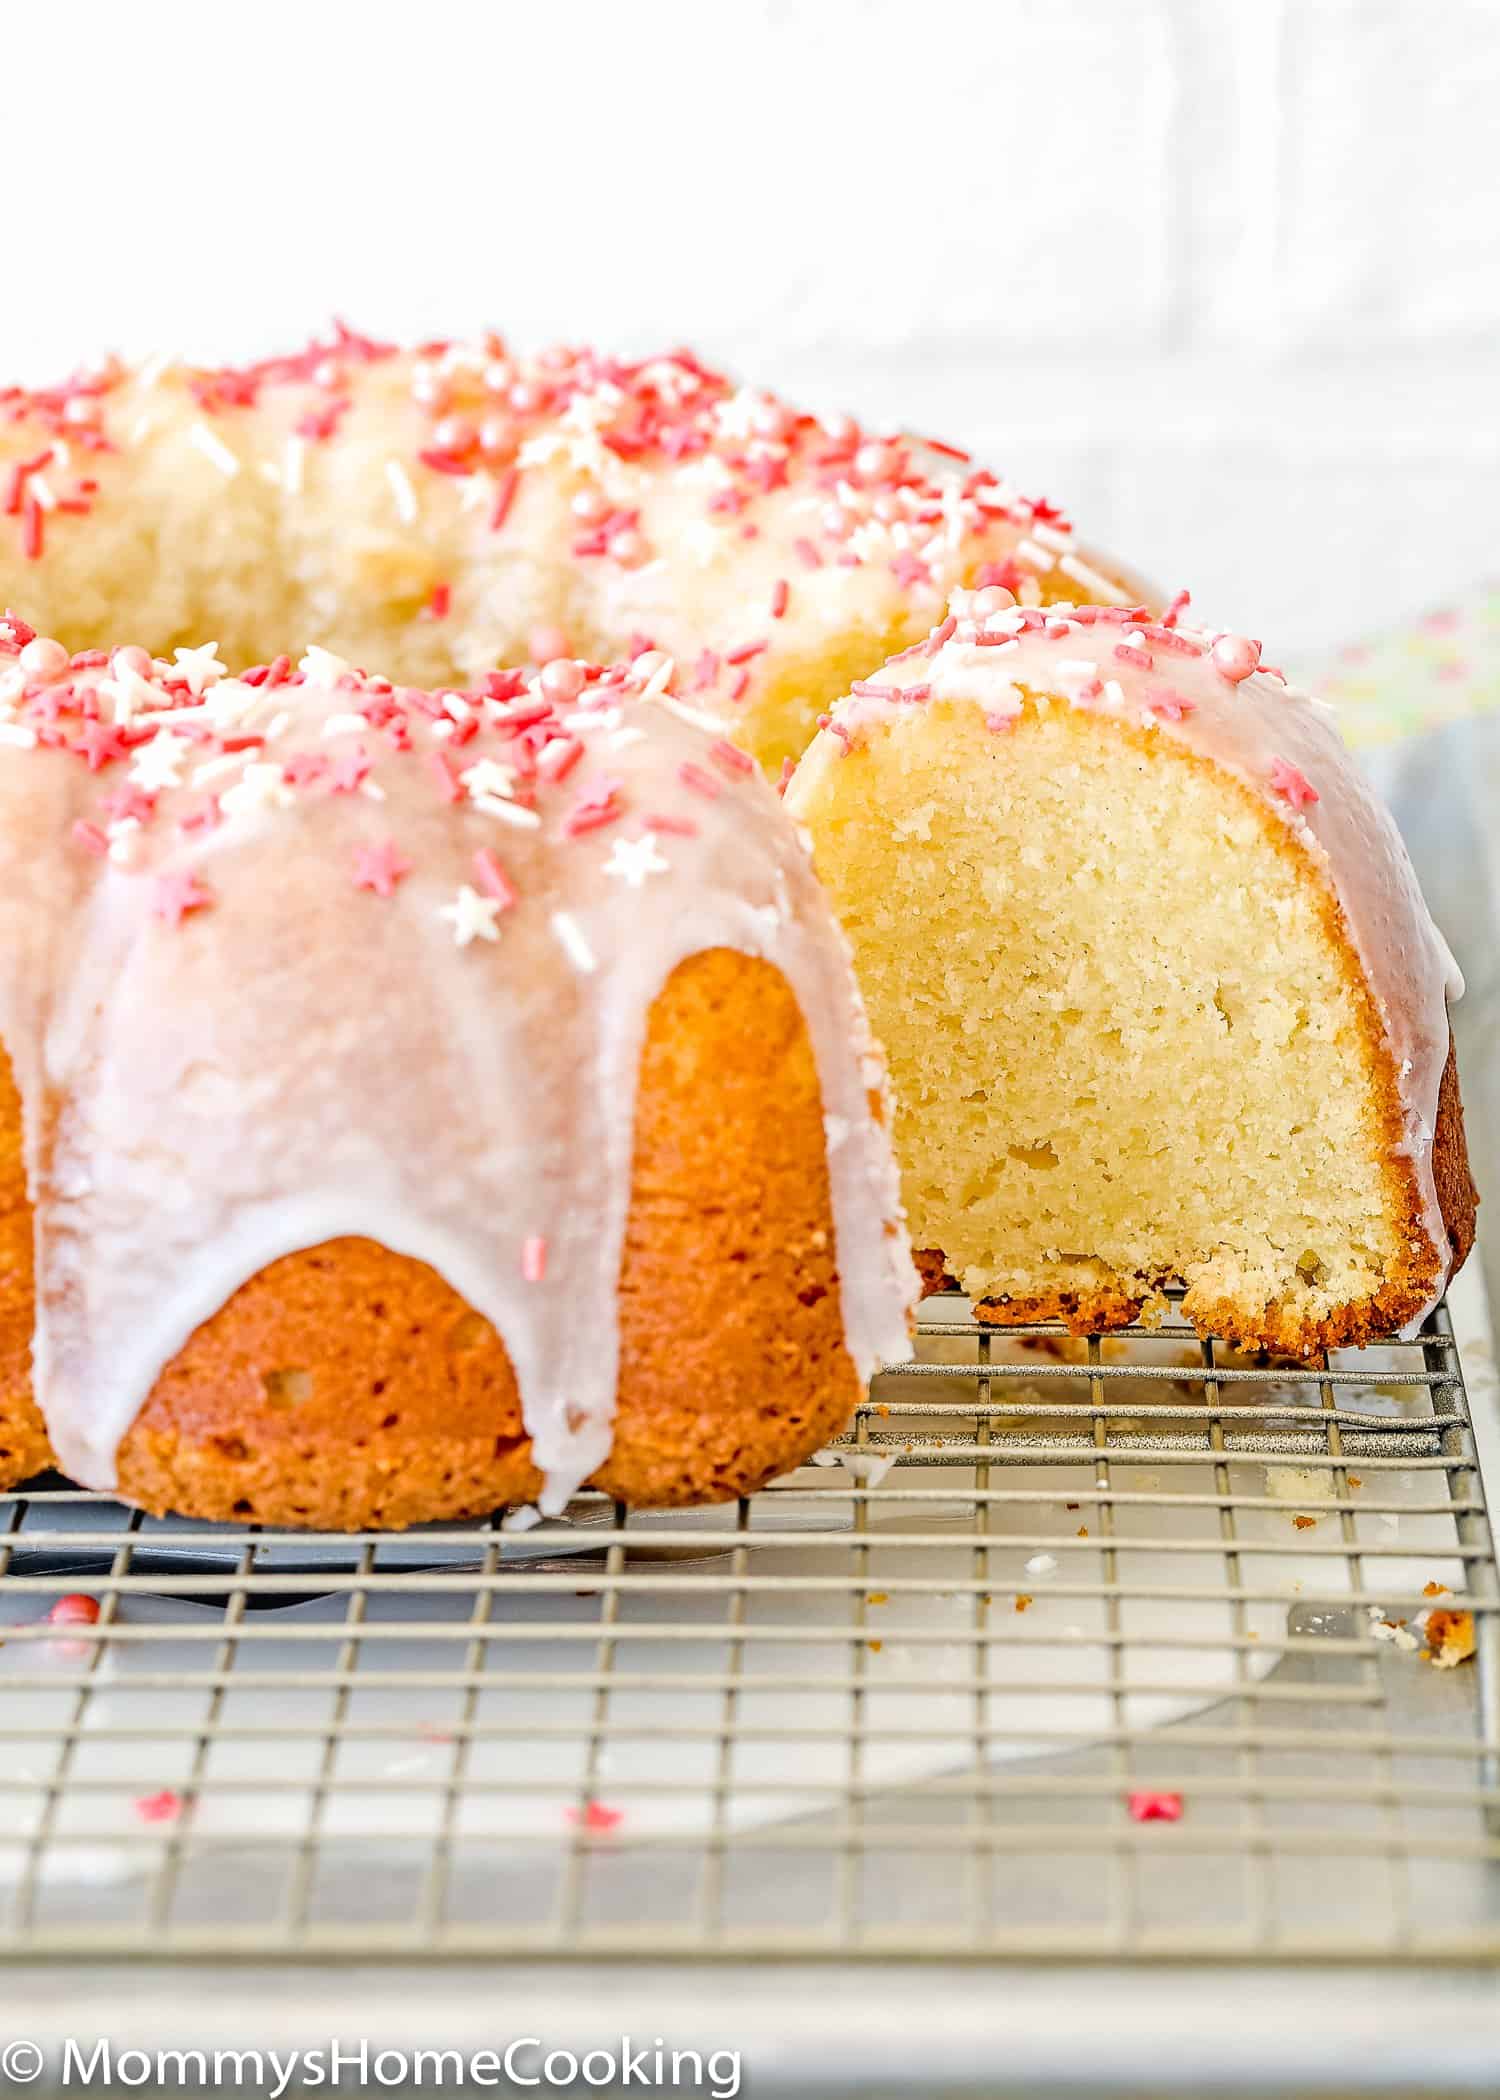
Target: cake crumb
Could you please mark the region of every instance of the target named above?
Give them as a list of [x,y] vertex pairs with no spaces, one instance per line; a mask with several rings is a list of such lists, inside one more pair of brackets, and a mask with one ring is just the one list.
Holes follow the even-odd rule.
[[1015,1609],[1018,1614],[1024,1612],[1030,1607],[1034,1600],[1030,1594],[1020,1593],[1015,1598]]
[[1473,1613],[1468,1611],[1435,1608],[1427,1616],[1425,1631],[1432,1665],[1439,1668],[1453,1668],[1475,1656],[1476,1636]]

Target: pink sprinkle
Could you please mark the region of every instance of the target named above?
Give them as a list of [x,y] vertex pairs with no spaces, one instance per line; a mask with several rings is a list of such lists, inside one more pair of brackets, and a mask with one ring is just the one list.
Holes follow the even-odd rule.
[[130,816],[138,823],[149,823],[155,812],[155,796],[146,793],[132,781],[128,781],[106,796],[101,796],[100,806],[107,809],[116,824]]
[[716,799],[722,792],[721,783],[712,775],[692,761],[685,761],[679,766],[678,775],[683,784],[709,799]]
[[1211,656],[1214,666],[1227,681],[1237,685],[1257,670],[1260,654],[1260,644],[1244,637],[1226,634],[1219,637],[1212,645]]
[[1149,670],[1154,668],[1154,661],[1148,652],[1130,644],[1118,643],[1114,646],[1113,654],[1116,658],[1130,663],[1142,669]]
[[106,834],[96,825],[84,819],[78,819],[72,827],[72,837],[84,850],[98,857],[108,856],[109,844]]
[[95,772],[116,759],[127,755],[129,747],[123,732],[117,725],[97,720],[85,721],[80,747],[90,771]]
[[398,883],[410,872],[413,865],[391,840],[372,845],[360,845],[356,850],[352,880],[356,888],[370,890],[384,899],[393,896]]
[[473,855],[476,888],[501,904],[502,909],[509,909],[516,903],[518,894],[490,848],[480,848]]
[[519,483],[519,469],[511,468],[501,479],[497,486],[495,501],[490,514],[489,530],[496,533],[503,527],[510,512]]
[[550,740],[543,748],[537,759],[537,770],[545,778],[555,782],[564,779],[584,755],[585,747],[581,739],[569,737],[558,737]]
[[1163,625],[1154,625],[1146,630],[1154,646],[1182,656],[1197,657],[1205,653],[1204,645]]
[[691,818],[659,813],[644,815],[642,822],[645,829],[652,832],[685,837],[698,836],[698,826]]
[[463,790],[444,756],[440,753],[430,753],[428,759],[428,764],[439,784],[441,798],[448,803],[457,803],[463,799]]
[[786,579],[778,579],[773,587],[770,605],[770,614],[773,619],[780,619],[785,615],[789,599],[789,585]]
[[1190,603],[1190,593],[1186,590],[1179,590],[1174,596],[1162,616],[1162,625],[1168,628],[1173,628]]
[[138,1797],[133,1804],[135,1812],[142,1821],[148,1823],[174,1822],[181,1814],[184,1804],[181,1795],[170,1789],[164,1789],[154,1795]]
[[776,785],[776,792],[783,797],[796,771],[795,762],[789,757],[784,757],[780,775]]
[[564,657],[550,659],[540,673],[540,688],[554,704],[565,706],[576,700],[587,682],[587,674],[582,664]]
[[710,746],[710,755],[728,772],[743,776],[755,772],[754,761],[745,753],[725,739],[716,739]]
[[742,700],[748,688],[750,676],[748,669],[741,669],[736,674],[728,689],[728,698],[733,704]]
[[341,752],[330,767],[327,778],[332,793],[351,793],[357,791],[370,772],[372,761],[362,745],[353,750]]
[[921,585],[930,585],[933,581],[929,566],[909,550],[903,550],[890,564],[891,572],[902,587],[908,589]]
[[435,621],[447,618],[451,605],[451,585],[444,580],[434,584],[429,601],[428,612]]
[[902,699],[902,689],[893,685],[872,681],[854,681],[851,687],[852,694],[859,697],[865,697],[883,700],[896,701]]
[[712,650],[706,649],[701,652],[694,669],[694,691],[702,691],[716,683],[721,671],[721,662],[719,656]]
[[623,806],[619,799],[619,784],[615,782],[597,783],[583,795],[565,820],[562,829],[565,837],[571,838],[585,835],[610,824],[623,814]]
[[213,893],[190,872],[164,875],[156,879],[152,913],[175,927],[180,926],[183,918],[194,911],[213,905]]
[[521,1262],[522,1279],[529,1283],[541,1283],[545,1278],[547,1265],[548,1245],[545,1236],[529,1236],[523,1243]]
[[60,643],[50,638],[35,637],[20,650],[19,669],[29,677],[49,681],[58,678],[68,670],[71,661],[67,649]]
[[1168,687],[1156,687],[1148,690],[1146,704],[1150,713],[1157,718],[1173,721],[1181,721],[1196,710],[1196,702]]
[[1295,810],[1319,801],[1319,794],[1298,768],[1279,757],[1272,759],[1270,774],[1270,784],[1273,792],[1285,799]]
[[920,682],[902,689],[902,698],[909,704],[925,703],[931,696],[933,688],[930,682]]
[[1127,1795],[1127,1805],[1132,1819],[1142,1823],[1156,1821],[1175,1822],[1181,1819],[1183,1811],[1183,1798],[1179,1792],[1138,1790]]
[[582,1811],[570,1807],[567,1811],[568,1821],[574,1825],[594,1834],[606,1834],[613,1831],[623,1820],[623,1811],[609,1807],[591,1798]]
[[307,787],[322,779],[327,772],[329,762],[326,753],[311,751],[301,751],[292,754],[283,762],[282,775],[286,784],[294,788]]
[[925,646],[929,655],[936,655],[942,647],[955,633],[958,623],[955,615],[949,614],[939,626],[932,632]]
[[765,640],[740,645],[736,648],[726,653],[725,662],[732,667],[746,663],[767,649],[769,645]]
[[794,551],[805,566],[810,569],[817,569],[823,567],[823,559],[816,546],[812,541],[804,537],[800,537],[793,542]]

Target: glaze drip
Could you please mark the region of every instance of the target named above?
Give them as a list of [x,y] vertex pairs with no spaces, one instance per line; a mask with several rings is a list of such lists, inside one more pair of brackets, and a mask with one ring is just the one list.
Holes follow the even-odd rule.
[[429,695],[367,677],[324,652],[231,679],[208,650],[168,667],[132,650],[70,658],[16,622],[0,628],[0,835],[5,865],[0,1027],[23,1098],[37,1253],[36,1391],[61,1463],[86,1486],[111,1487],[118,1444],[160,1372],[200,1323],[273,1258],[356,1233],[435,1267],[500,1333],[514,1365],[549,1511],[558,1510],[610,1451],[617,1356],[613,1306],[630,1191],[636,1077],[650,1005],[678,963],[702,949],[730,947],[771,961],[790,982],[808,1025],[830,1131],[829,1164],[846,1334],[859,1376],[906,1352],[910,1285],[876,1059],[840,936],[791,824],[752,767],[673,698],[666,659],[607,674],[570,662],[534,679],[499,672],[474,691]]

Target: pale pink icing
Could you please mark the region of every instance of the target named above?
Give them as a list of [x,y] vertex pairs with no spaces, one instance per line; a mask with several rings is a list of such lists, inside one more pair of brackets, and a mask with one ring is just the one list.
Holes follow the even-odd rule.
[[[412,695],[313,651],[288,682],[255,686],[223,676],[205,651],[172,670],[118,651],[112,664],[20,654],[28,631],[0,622],[0,1029],[22,1096],[37,1259],[35,1385],[59,1459],[85,1485],[112,1486],[118,1444],[164,1364],[241,1283],[275,1257],[347,1233],[433,1265],[500,1332],[515,1367],[549,1511],[557,1510],[610,1449],[617,1357],[614,1301],[631,1182],[634,1091],[649,1007],[678,961],[717,946],[768,958],[790,982],[806,1020],[822,1088],[845,1329],[858,1375],[908,1354],[909,1262],[888,1140],[870,1105],[882,1082],[842,938],[795,833],[766,784],[671,698],[669,662],[550,683],[562,704],[510,673],[467,695]],[[90,770],[81,745],[114,727],[143,740]],[[184,832],[214,796],[221,821]]]
[[[873,728],[932,698],[978,705],[999,733],[1019,713],[1021,689],[1060,697],[1078,709],[1139,725],[1194,751],[1254,789],[1294,835],[1338,901],[1384,1032],[1401,1100],[1405,1150],[1414,1167],[1427,1235],[1440,1260],[1439,1291],[1450,1273],[1452,1253],[1435,1184],[1433,1150],[1441,1080],[1449,1052],[1448,1002],[1462,995],[1462,977],[1427,908],[1398,830],[1343,743],[1331,709],[1258,664],[1259,644],[1219,633],[1109,608],[1056,605],[1040,611],[1016,607],[1004,590],[956,592],[948,617],[930,640],[894,659],[842,703],[804,761],[808,779]],[[788,798],[795,814],[800,798],[795,785]]]

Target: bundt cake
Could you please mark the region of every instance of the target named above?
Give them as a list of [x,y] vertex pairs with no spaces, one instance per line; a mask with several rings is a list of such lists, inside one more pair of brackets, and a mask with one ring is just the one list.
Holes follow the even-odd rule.
[[[0,625],[0,1460],[7,1485],[54,1458],[79,1482],[197,1517],[363,1528],[458,1516],[529,1498],[555,1512],[583,1481],[629,1502],[701,1502],[749,1491],[842,1427],[876,1359],[905,1354],[912,1275],[884,1123],[882,1080],[836,923],[789,821],[749,759],[673,693],[665,657],[602,673],[570,659],[433,693],[365,675],[320,647],[231,677],[211,646],[73,652],[12,617]],[[145,595],[191,542],[141,520],[118,547]]]
[[574,347],[515,357],[496,336],[403,352],[340,328],[331,341],[234,371],[158,362],[134,371],[110,364],[53,389],[0,391],[0,600],[73,649],[108,648],[128,634],[165,659],[212,636],[230,665],[269,661],[300,637],[422,688],[471,684],[496,665],[581,655],[609,663],[659,645],[682,665],[682,688],[773,771],[805,748],[819,713],[888,652],[926,634],[955,583],[1000,582],[1029,604],[1066,596],[1124,603],[1135,590],[1079,547],[1066,520],[941,443],[873,436],[848,418],[822,422],[763,392],[738,387],[681,349],[629,364]]
[[787,790],[852,944],[872,1023],[890,1058],[906,1204],[926,1276],[953,1275],[995,1323],[1060,1317],[1081,1331],[1153,1316],[1173,1281],[1195,1326],[1249,1347],[1304,1355],[1415,1323],[1471,1246],[1475,1213],[1445,1001],[1462,989],[1391,820],[1353,766],[1328,711],[1260,662],[1258,643],[1185,625],[1181,599],[1158,621],[1135,609],[1018,606],[995,588],[960,593],[930,639],[896,657],[834,709]]

